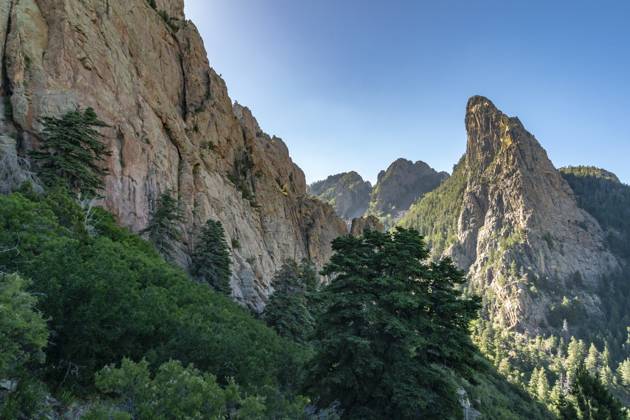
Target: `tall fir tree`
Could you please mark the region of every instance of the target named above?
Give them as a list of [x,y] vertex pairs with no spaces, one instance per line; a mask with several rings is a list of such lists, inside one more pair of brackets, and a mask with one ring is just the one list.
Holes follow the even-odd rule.
[[274,277],[273,282],[274,292],[271,296],[263,314],[263,318],[267,324],[277,331],[280,335],[291,339],[302,344],[307,341],[313,329],[314,322],[309,303],[310,293],[317,287],[317,278],[315,270],[310,262],[304,261],[299,265],[293,260],[287,260],[278,271]]
[[99,119],[92,108],[88,108],[82,111],[78,108],[65,114],[61,118],[47,117],[42,118],[43,130],[42,134],[43,142],[41,149],[30,152],[31,156],[39,168],[39,176],[46,185],[52,185],[60,182],[64,184],[74,193],[89,198],[95,197],[104,186],[104,178],[108,173],[107,169],[102,166],[107,156],[111,155],[102,140],[102,136],[98,129],[107,125]]
[[192,256],[192,261],[191,270],[194,277],[201,281],[208,283],[211,287],[220,292],[227,295],[231,294],[230,280],[231,274],[231,260],[228,246],[226,241],[223,227],[220,221],[209,219],[202,229],[196,243]]
[[591,343],[589,348],[588,355],[585,361],[585,367],[591,375],[596,375],[599,369],[599,361],[600,357],[599,352],[594,344],[595,343]]
[[173,259],[174,244],[181,240],[181,230],[180,226],[183,221],[183,215],[178,200],[173,197],[170,190],[166,190],[159,196],[154,205],[150,218],[149,223],[142,233],[147,234],[150,242],[153,243],[158,252],[166,258]]
[[621,381],[621,384],[626,387],[630,388],[630,359],[625,360],[619,364],[618,370],[618,374]]
[[625,415],[621,404],[606,388],[596,377],[590,375],[584,366],[582,365],[577,368],[575,376],[575,381],[572,387],[571,393],[576,402],[578,414],[578,418],[582,420],[624,420],[628,418]]
[[395,418],[399,419],[453,417],[461,415],[456,388],[446,368],[470,378],[475,349],[468,335],[469,322],[476,316],[479,305],[478,300],[463,298],[455,288],[464,282],[464,276],[449,259],[435,263],[426,263],[429,253],[417,230],[399,229],[391,233],[368,232],[357,238],[346,236],[333,241],[334,254],[324,271],[332,280],[321,292],[325,306],[316,323],[314,348],[317,353],[308,366],[306,390],[317,398],[317,404],[325,408],[339,401],[343,418],[358,419]]

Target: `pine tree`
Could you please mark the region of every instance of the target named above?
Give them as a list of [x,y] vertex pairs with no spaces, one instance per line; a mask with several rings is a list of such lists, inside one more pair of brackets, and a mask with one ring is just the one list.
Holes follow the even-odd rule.
[[624,414],[621,403],[613,397],[603,384],[596,378],[590,375],[583,365],[576,370],[575,381],[571,392],[575,399],[580,419],[589,420],[598,420],[602,419],[609,420],[622,420],[626,418]]
[[599,369],[599,360],[600,356],[598,350],[592,342],[589,348],[588,355],[585,361],[585,367],[590,375],[596,375]]
[[606,343],[604,350],[601,354],[599,364],[599,378],[601,382],[604,386],[609,387],[613,384],[614,378],[614,374],[610,366],[610,354],[609,349]]
[[192,257],[191,271],[193,276],[199,280],[207,283],[216,290],[227,295],[231,294],[230,282],[231,272],[230,266],[231,262],[229,250],[221,222],[209,219],[201,230],[191,257]]
[[575,339],[574,337],[571,337],[568,347],[567,352],[567,356],[565,360],[565,369],[567,373],[567,377],[570,384],[572,383],[575,377],[575,373],[578,368],[582,363],[584,359],[585,355],[585,345],[584,341]]
[[316,275],[310,263],[304,261],[300,266],[293,260],[287,260],[278,271],[274,277],[272,284],[275,290],[271,296],[263,314],[263,318],[267,324],[276,330],[280,335],[301,343],[306,342],[312,331],[314,322],[309,306],[308,293],[315,284],[313,280]]
[[620,379],[623,386],[630,387],[630,359],[627,359],[620,363],[620,364],[618,368],[618,374]]
[[544,368],[540,368],[539,373],[538,380],[536,386],[536,394],[539,400],[545,402],[549,399],[549,385],[546,372]]
[[174,244],[181,240],[181,234],[180,225],[183,221],[183,215],[178,202],[171,194],[171,190],[167,190],[159,196],[152,212],[148,226],[141,232],[148,235],[149,239],[154,245],[158,252],[167,258],[173,258]]
[[535,396],[537,395],[537,391],[540,374],[538,367],[534,367],[534,368],[531,374],[529,383],[528,384],[528,389],[530,393],[531,394]]
[[344,418],[392,418],[403,419],[459,416],[461,412],[454,383],[450,378],[445,366],[465,377],[471,377],[476,351],[468,335],[468,328],[478,309],[478,300],[463,298],[455,287],[464,284],[464,275],[447,259],[430,265],[424,262],[429,254],[418,232],[414,230],[399,229],[391,233],[367,232],[361,237],[344,236],[333,241],[334,254],[323,272],[333,279],[320,293],[325,306],[316,323],[314,348],[317,354],[308,365],[306,391],[316,397],[318,406],[327,407],[338,401]]
[[97,129],[106,126],[97,116],[92,108],[88,108],[82,111],[78,108],[65,114],[61,118],[43,117],[42,122],[44,127],[42,132],[43,142],[41,149],[31,152],[31,156],[37,163],[40,169],[39,176],[46,185],[51,185],[60,182],[66,185],[73,192],[87,198],[95,197],[104,185],[103,179],[108,173],[107,169],[103,168],[102,163],[111,153],[102,142],[102,136]]

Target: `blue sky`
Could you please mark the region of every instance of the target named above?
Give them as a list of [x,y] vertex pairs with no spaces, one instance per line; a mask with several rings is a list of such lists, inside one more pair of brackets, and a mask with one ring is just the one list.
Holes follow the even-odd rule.
[[342,171],[355,170],[373,182],[378,172],[398,157],[425,161],[437,169],[450,171],[465,150],[464,114],[467,97],[477,94],[487,96],[505,113],[517,116],[545,147],[556,166],[590,164],[612,170],[627,184],[630,178],[630,1],[442,0],[186,0],[186,13],[202,34],[211,65],[226,79],[231,98],[251,108],[264,131],[285,139],[293,158],[311,182]]

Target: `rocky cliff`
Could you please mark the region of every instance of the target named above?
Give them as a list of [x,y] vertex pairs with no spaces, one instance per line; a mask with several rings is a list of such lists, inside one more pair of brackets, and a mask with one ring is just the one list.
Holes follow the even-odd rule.
[[324,180],[313,183],[307,188],[310,194],[332,205],[338,215],[349,223],[355,218],[361,217],[366,211],[369,204],[372,187],[370,182],[364,180],[357,172],[352,171],[329,176]]
[[233,270],[232,287],[236,298],[259,310],[265,301],[273,273],[286,257],[310,258],[317,263],[325,262],[330,253],[330,241],[347,229],[331,207],[307,196],[304,174],[291,160],[286,146],[282,141],[263,132],[248,109],[232,103],[224,82],[209,65],[203,43],[193,23],[184,19],[183,0],[128,1],[76,0],[3,0],[0,4],[0,44],[2,112],[0,127],[4,148],[11,146],[17,158],[39,145],[40,117],[59,115],[76,107],[92,107],[109,126],[103,132],[112,155],[106,164],[111,174],[106,178],[105,204],[123,224],[138,232],[147,224],[152,204],[161,192],[170,189],[179,198],[186,216],[185,239],[181,245],[180,262],[186,265],[186,254],[193,245],[194,232],[209,218],[220,219],[233,246]]
[[351,224],[350,231],[350,235],[357,237],[362,235],[369,230],[373,231],[384,232],[384,226],[381,222],[377,217],[372,215],[361,217],[353,219]]
[[552,163],[535,137],[525,130],[519,119],[502,114],[487,98],[473,97],[468,102],[465,119],[468,136],[466,153],[448,180],[413,206],[400,224],[420,228],[437,253],[452,257],[461,268],[468,270],[472,290],[483,297],[485,315],[504,327],[518,331],[534,334],[571,327],[564,322],[570,314],[580,313],[595,319],[602,316],[598,288],[602,277],[618,269],[619,262],[607,248],[603,232],[597,221],[577,204],[574,192]]

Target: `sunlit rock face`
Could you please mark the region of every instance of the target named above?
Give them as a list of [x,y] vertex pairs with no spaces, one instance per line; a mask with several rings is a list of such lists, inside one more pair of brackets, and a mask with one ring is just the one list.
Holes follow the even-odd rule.
[[272,275],[285,258],[309,258],[321,265],[330,256],[330,241],[347,230],[330,206],[307,196],[304,174],[292,161],[283,140],[264,134],[248,109],[232,103],[223,80],[209,65],[202,40],[193,23],[184,19],[183,0],[155,0],[155,8],[146,0],[111,1],[93,0],[8,0],[0,3],[0,37],[2,68],[2,103],[10,107],[10,112],[4,112],[0,134],[13,136],[20,156],[39,145],[40,117],[60,115],[76,107],[92,107],[109,126],[102,132],[112,154],[106,163],[111,175],[107,176],[104,203],[124,225],[138,231],[146,226],[155,198],[166,189],[179,198],[185,214],[184,239],[180,247],[178,260],[184,267],[196,233],[208,218],[220,220],[232,245],[233,269],[232,287],[235,298],[260,311],[266,300]]
[[[468,136],[466,153],[448,180],[429,197],[433,207],[454,203],[456,210],[443,225],[455,227],[438,250],[442,255],[451,257],[463,269],[467,270],[472,291],[483,297],[485,316],[508,329],[534,334],[560,330],[562,320],[553,319],[550,309],[559,306],[566,297],[595,319],[602,316],[598,287],[602,277],[618,270],[620,264],[607,248],[603,232],[596,220],[577,205],[574,193],[534,136],[528,132],[517,118],[505,115],[487,98],[475,96],[468,101],[465,120]],[[421,202],[414,206],[401,222],[404,227],[421,226],[427,207]]]

